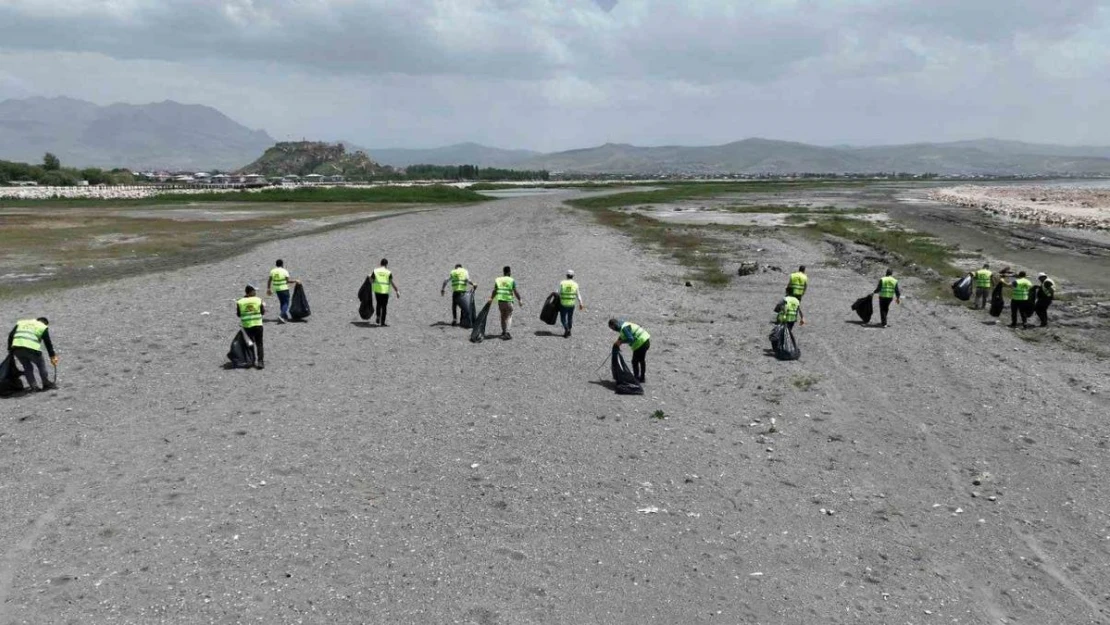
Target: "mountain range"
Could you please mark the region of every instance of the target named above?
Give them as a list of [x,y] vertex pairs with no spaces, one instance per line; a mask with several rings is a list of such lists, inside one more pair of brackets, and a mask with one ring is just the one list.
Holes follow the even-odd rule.
[[[865,147],[849,146],[818,146],[801,143],[754,138],[711,146],[670,146],[648,147],[610,143],[595,147],[550,153],[494,148],[470,142],[432,149],[364,149],[344,141],[348,154],[361,150],[375,163],[402,168],[415,164],[480,166],[591,174],[625,174],[641,176],[663,174],[732,174],[853,173],[887,172],[986,175],[1110,175],[1110,147],[1046,145],[994,139]],[[276,143],[265,131],[249,129],[213,108],[170,101],[145,105],[115,104],[104,106],[68,98],[33,98],[0,102],[0,159],[39,163],[45,151],[57,155],[65,165],[179,170],[240,169]]]
[[87,167],[182,170],[218,168],[231,169],[251,161],[275,142],[265,131],[247,129],[214,108],[168,101],[143,105],[115,104],[104,106],[69,98],[36,98],[0,101],[0,159],[38,163],[46,152],[54,153],[65,166]]

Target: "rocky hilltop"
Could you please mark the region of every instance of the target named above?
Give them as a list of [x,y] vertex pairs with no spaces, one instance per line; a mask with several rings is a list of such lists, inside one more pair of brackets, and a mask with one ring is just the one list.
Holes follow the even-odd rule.
[[390,174],[394,169],[374,162],[365,152],[358,150],[348,153],[342,142],[334,144],[323,142],[301,141],[299,142],[279,142],[265,151],[262,156],[238,172],[245,174],[260,174],[268,177],[294,175],[301,176],[316,174],[327,176],[339,175],[350,178],[358,178]]

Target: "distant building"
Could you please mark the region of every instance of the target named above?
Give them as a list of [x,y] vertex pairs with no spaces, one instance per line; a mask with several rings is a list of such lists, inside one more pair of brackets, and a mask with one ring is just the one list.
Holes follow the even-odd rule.
[[303,182],[310,184],[316,184],[324,182],[325,178],[323,175],[317,174],[309,174],[303,177]]

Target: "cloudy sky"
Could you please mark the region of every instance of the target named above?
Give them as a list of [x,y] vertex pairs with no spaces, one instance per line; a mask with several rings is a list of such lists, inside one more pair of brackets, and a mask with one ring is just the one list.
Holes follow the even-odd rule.
[[101,103],[173,100],[215,106],[238,121],[279,138],[345,139],[367,147],[429,147],[469,140],[504,147],[556,150],[615,142],[645,145],[722,143],[751,136],[829,144],[879,144],[992,137],[1073,144],[1110,144],[1110,0],[64,0],[0,0],[0,98],[65,95]]

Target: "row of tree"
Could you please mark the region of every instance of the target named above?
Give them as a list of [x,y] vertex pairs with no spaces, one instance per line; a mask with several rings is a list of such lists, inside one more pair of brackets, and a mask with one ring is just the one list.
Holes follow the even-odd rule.
[[90,185],[107,184],[130,184],[134,181],[132,173],[125,169],[104,170],[97,168],[88,168],[80,169],[63,167],[59,159],[51,153],[46,153],[41,164],[37,165],[0,160],[0,184],[19,182],[33,182],[43,186],[75,186],[86,180]]
[[483,168],[473,165],[446,166],[422,164],[406,167],[402,178],[413,180],[447,180],[470,181],[522,181],[549,180],[549,172],[545,170],[516,170],[487,167]]

